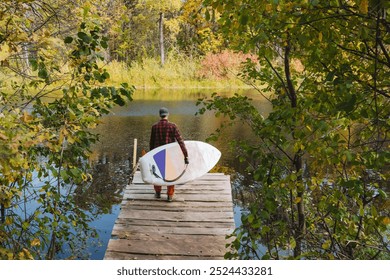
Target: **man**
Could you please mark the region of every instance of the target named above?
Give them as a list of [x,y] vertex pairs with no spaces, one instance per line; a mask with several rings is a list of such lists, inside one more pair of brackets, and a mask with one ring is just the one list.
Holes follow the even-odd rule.
[[[180,146],[184,156],[184,160],[185,164],[189,164],[188,157],[188,153],[184,142],[179,131],[178,127],[173,123],[168,121],[169,112],[167,108],[163,107],[159,109],[160,121],[156,123],[152,126],[151,132],[150,143],[150,150],[151,150],[160,146],[177,141]],[[167,186],[167,199],[170,203],[173,199],[174,191],[174,185],[169,185],[171,186]],[[155,194],[155,198],[161,198],[161,186],[154,186]]]

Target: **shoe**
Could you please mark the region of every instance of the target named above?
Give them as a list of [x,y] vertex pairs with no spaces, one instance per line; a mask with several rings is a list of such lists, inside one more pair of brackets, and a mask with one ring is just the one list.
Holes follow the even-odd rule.
[[167,200],[168,202],[172,202],[173,200],[173,196],[168,195]]
[[154,197],[159,199],[160,197],[161,199],[161,193],[160,192],[156,192],[154,196]]

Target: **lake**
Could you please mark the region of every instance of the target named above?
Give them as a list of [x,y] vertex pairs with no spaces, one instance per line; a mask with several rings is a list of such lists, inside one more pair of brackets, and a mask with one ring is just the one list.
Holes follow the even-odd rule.
[[[135,91],[134,100],[124,107],[117,107],[113,109],[112,113],[104,117],[101,124],[94,131],[100,135],[100,141],[93,146],[91,160],[93,168],[93,186],[96,190],[95,207],[106,213],[100,215],[91,225],[97,229],[99,234],[98,244],[89,246],[90,259],[98,260],[103,259],[107,244],[110,238],[112,228],[120,209],[121,192],[128,182],[132,164],[134,139],[137,139],[137,156],[141,155],[142,150],[148,151],[151,126],[159,120],[158,112],[160,107],[167,107],[170,112],[169,120],[177,124],[184,139],[204,141],[223,123],[223,118],[216,118],[212,112],[207,112],[203,115],[195,115],[200,108],[196,104],[197,100],[210,95],[215,91],[225,96],[231,96],[234,92],[230,91],[219,92],[215,90],[204,91],[164,90]],[[237,159],[234,152],[230,150],[229,141],[247,139],[256,141],[250,130],[244,124],[236,124],[229,127],[222,138],[210,144],[218,148],[222,153],[218,166],[223,166],[245,175],[245,167]],[[242,90],[237,92],[253,99],[253,103],[265,116],[271,111],[271,105],[267,100],[254,90]],[[234,212],[236,225],[240,224],[240,202],[235,198]],[[232,182],[233,186],[237,187],[237,182]]]

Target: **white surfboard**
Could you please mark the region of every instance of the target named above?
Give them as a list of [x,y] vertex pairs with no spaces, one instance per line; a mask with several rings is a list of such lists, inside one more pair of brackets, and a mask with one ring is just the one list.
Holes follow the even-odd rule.
[[188,152],[189,163],[187,166],[184,162],[184,156],[178,143],[176,142],[164,145],[156,148],[150,151],[140,158],[139,163],[141,173],[143,181],[150,184],[163,186],[181,184],[191,181],[205,174],[213,168],[219,160],[221,156],[221,153],[218,149],[207,143],[199,141],[184,141]]

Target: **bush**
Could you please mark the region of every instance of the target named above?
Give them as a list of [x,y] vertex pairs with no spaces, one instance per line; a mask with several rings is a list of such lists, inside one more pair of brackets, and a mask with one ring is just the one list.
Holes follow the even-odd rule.
[[228,79],[237,76],[237,75],[241,69],[241,65],[249,59],[253,62],[257,62],[257,58],[253,55],[249,54],[245,54],[241,52],[234,52],[230,50],[225,50],[217,54],[212,53],[208,53],[201,62],[201,66],[198,72],[199,78],[220,79]]

